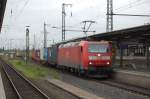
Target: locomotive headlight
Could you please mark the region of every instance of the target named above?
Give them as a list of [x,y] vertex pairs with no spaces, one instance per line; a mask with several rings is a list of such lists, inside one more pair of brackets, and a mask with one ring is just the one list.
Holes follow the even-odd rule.
[[109,62],[105,63],[108,65],[111,63]]
[[90,66],[92,63],[93,62],[89,62]]
[[101,54],[98,54],[98,56],[101,56]]

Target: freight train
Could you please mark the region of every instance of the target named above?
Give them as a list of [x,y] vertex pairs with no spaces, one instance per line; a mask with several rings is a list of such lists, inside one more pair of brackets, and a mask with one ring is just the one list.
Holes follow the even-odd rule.
[[78,73],[78,75],[83,75],[96,77],[99,76],[110,76],[112,71],[112,66],[111,68],[112,61],[111,57],[112,57],[112,50],[111,42],[107,41],[81,41],[77,42],[71,42],[63,44],[56,44],[44,49],[38,50],[34,50],[32,53],[32,59],[38,61],[42,62],[44,61],[52,66],[54,66],[60,69],[66,69],[76,73]]

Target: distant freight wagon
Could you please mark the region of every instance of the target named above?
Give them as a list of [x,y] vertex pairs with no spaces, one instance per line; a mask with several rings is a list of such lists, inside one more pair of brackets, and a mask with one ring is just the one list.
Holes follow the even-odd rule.
[[34,50],[32,51],[32,55],[31,55],[33,60],[38,61],[39,63],[40,59],[40,50]]

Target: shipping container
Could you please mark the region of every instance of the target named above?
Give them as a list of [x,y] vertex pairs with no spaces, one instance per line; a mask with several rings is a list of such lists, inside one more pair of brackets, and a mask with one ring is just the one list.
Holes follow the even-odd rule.
[[60,45],[52,45],[52,46],[48,48],[48,62],[51,64],[56,65],[57,63],[58,50],[58,46]]
[[33,60],[37,61],[38,63],[40,60],[40,50],[33,50],[32,52],[32,56],[31,56]]
[[44,59],[44,48],[41,48],[40,51],[40,60],[43,61]]
[[44,48],[44,61],[48,61],[48,48]]

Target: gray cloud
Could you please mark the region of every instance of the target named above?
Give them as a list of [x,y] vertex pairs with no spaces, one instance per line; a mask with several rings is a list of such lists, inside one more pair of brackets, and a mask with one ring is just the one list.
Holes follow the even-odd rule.
[[[25,38],[25,27],[26,25],[30,25],[30,43],[32,46],[33,42],[33,35],[36,34],[37,44],[37,45],[42,46],[43,34],[43,25],[44,21],[49,24],[51,24],[51,26],[47,27],[48,35],[48,40],[62,41],[61,40],[61,30],[50,28],[53,26],[57,26],[60,27],[61,25],[61,7],[62,3],[69,3],[73,4],[73,5],[72,9],[66,8],[67,14],[67,26],[71,26],[73,27],[69,29],[81,29],[82,26],[81,21],[89,19],[91,20],[95,20],[97,22],[94,26],[93,24],[92,30],[96,30],[97,32],[98,33],[105,32],[106,26],[106,1],[108,0],[8,0],[4,21],[3,25],[7,25],[7,27],[2,29],[2,32],[0,36],[0,47],[6,46],[8,48],[9,43],[10,39],[17,39],[12,42],[13,48],[15,48],[15,46],[23,48],[25,46],[24,42]],[[141,14],[150,14],[150,1],[148,0],[114,0],[114,9],[120,8],[120,10],[114,10],[114,12],[120,13]],[[126,28],[144,24],[144,23],[148,22],[150,18],[132,17],[126,17],[114,16],[114,24],[115,30],[118,29]],[[84,36],[84,34],[79,32],[67,32],[67,39],[73,38],[76,37]],[[71,18],[70,15],[71,10],[73,12],[73,16]],[[136,1],[135,5],[132,3]],[[13,13],[11,14],[11,8]],[[18,39],[22,39],[22,41],[20,40],[16,40]],[[49,41],[50,45],[51,41]],[[87,34],[90,35],[91,33]]]

